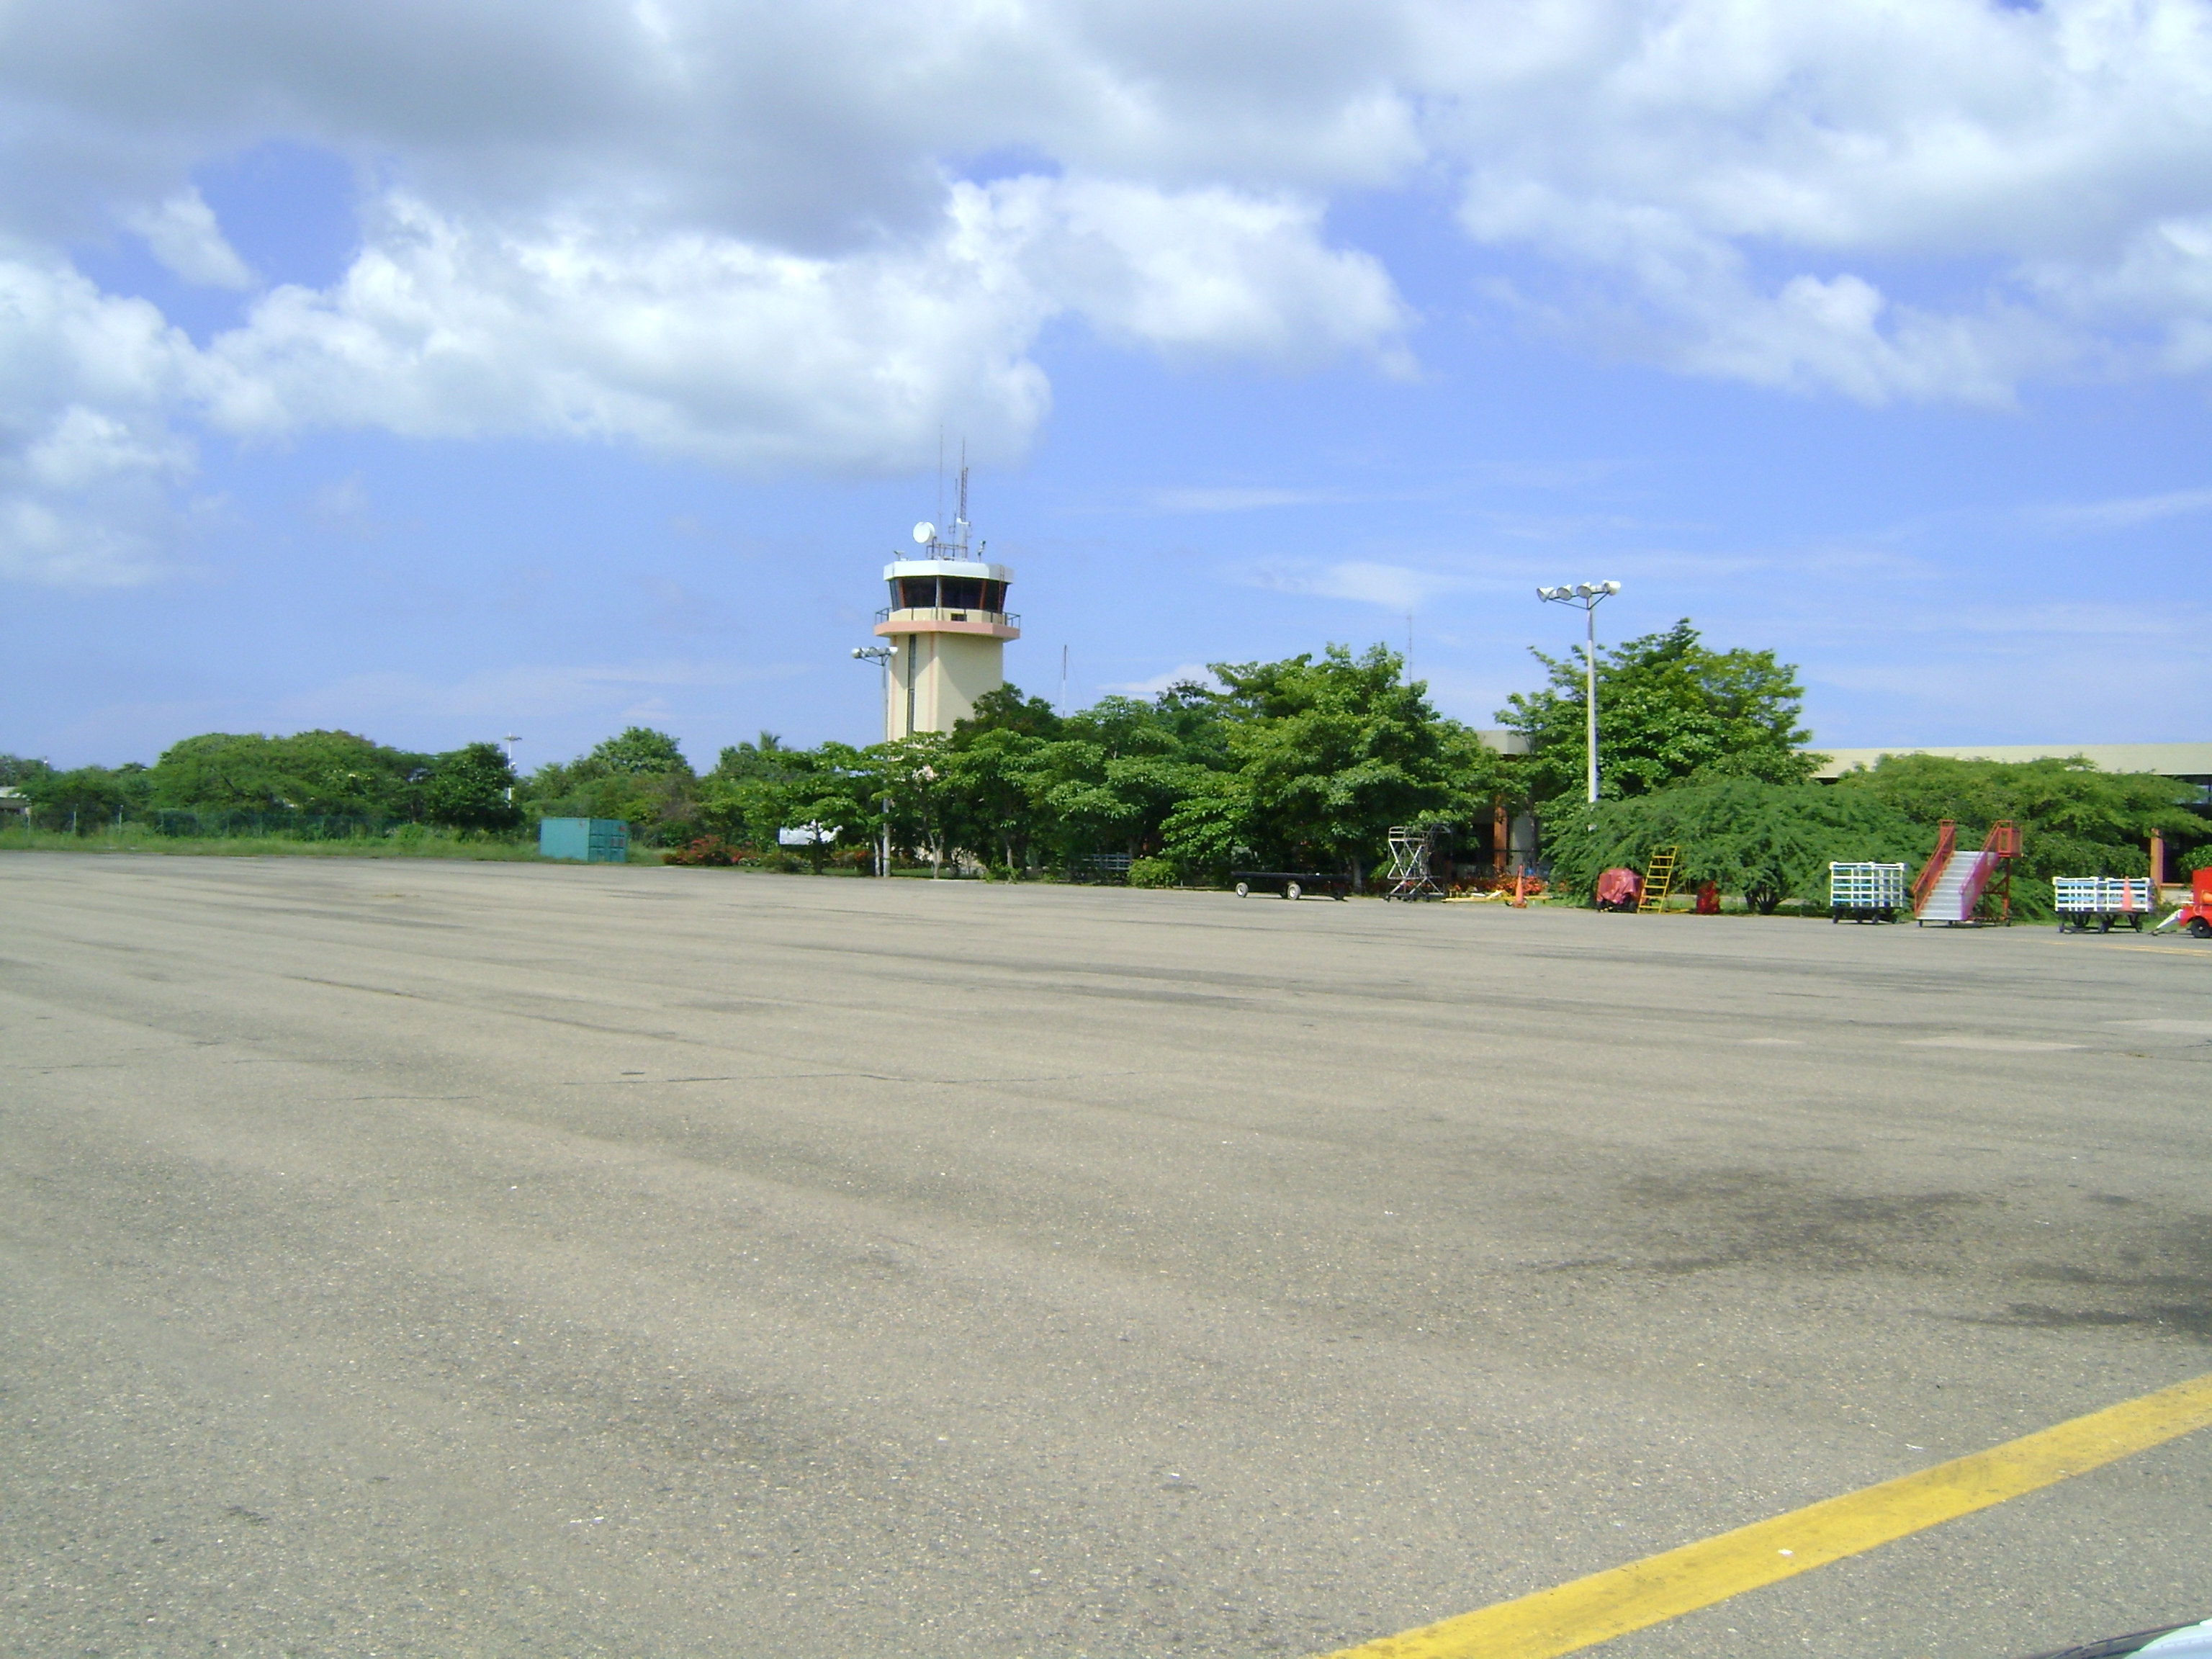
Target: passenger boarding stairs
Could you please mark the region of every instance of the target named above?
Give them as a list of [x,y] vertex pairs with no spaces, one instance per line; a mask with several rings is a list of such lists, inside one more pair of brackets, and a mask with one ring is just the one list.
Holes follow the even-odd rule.
[[[1937,848],[1915,884],[1914,909],[1918,924],[1972,925],[1978,903],[2002,861],[2019,856],[2021,837],[2013,823],[2002,820],[1991,828],[1980,850],[1960,849],[1955,843],[1955,823],[1946,819],[1941,825]],[[2008,890],[2005,908],[2008,921]]]

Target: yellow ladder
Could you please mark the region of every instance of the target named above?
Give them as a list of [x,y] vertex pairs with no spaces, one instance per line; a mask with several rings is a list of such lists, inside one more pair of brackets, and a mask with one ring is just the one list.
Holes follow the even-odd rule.
[[1655,851],[1645,876],[1637,908],[1638,915],[1663,912],[1675,871],[1679,846],[1671,846]]

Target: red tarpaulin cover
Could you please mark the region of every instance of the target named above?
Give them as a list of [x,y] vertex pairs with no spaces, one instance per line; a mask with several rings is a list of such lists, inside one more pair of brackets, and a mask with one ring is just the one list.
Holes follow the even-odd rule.
[[1596,898],[1602,906],[1633,905],[1638,899],[1642,884],[1640,877],[1633,869],[1615,866],[1601,873],[1596,884]]

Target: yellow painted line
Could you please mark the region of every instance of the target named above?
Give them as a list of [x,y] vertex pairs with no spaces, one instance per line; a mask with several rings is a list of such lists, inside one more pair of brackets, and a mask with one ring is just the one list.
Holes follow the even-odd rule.
[[2056,1483],[2212,1425],[2212,1373],[1970,1455],[1528,1595],[1340,1651],[1328,1659],[1555,1659],[1660,1623]]

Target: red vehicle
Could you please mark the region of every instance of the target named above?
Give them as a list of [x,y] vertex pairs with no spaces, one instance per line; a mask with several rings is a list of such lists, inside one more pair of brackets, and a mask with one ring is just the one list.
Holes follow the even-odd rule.
[[2212,939],[2212,866],[2193,871],[2191,902],[2160,924],[2156,931],[2164,931],[2170,927],[2182,928],[2197,939]]

